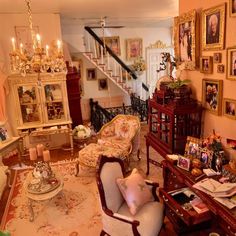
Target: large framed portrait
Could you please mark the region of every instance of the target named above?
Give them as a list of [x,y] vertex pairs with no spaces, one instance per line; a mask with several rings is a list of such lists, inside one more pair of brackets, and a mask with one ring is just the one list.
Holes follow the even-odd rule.
[[203,10],[202,15],[202,48],[203,50],[207,50],[224,49],[225,39],[225,13],[226,5],[225,3],[208,9]]
[[97,72],[95,68],[87,68],[86,71],[86,76],[87,80],[91,80],[89,81],[93,80],[96,80],[97,78]]
[[229,13],[231,17],[236,17],[236,0],[229,0]]
[[236,100],[225,98],[223,100],[223,115],[229,117],[227,118],[236,119],[236,115],[235,111],[236,107]]
[[194,70],[196,66],[198,67],[199,48],[197,47],[198,43],[198,39],[196,36],[198,32],[197,23],[197,17],[196,12],[197,11],[193,10],[191,11],[183,14],[177,17],[175,17],[174,22],[174,43],[175,55],[178,60],[179,63],[185,62],[186,68],[187,69]]
[[108,90],[108,83],[107,78],[101,78],[99,79],[98,80],[98,89],[101,90]]
[[127,60],[134,60],[138,58],[138,57],[142,57],[142,39],[140,38],[135,38],[133,39],[127,39],[126,42],[126,54]]
[[227,79],[236,80],[236,47],[232,48],[228,48],[227,51]]
[[219,115],[221,115],[222,107],[222,95],[223,81],[221,80],[207,79],[203,79],[202,94],[202,102],[204,107],[208,110],[214,114]]

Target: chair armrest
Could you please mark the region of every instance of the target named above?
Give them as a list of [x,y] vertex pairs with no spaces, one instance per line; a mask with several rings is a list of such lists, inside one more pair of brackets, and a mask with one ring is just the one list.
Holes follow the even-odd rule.
[[11,182],[11,172],[8,168],[7,170],[6,168],[5,173],[7,176],[7,186],[10,188],[12,186],[10,182]]
[[152,193],[154,198],[154,200],[159,202],[159,199],[156,193],[157,188],[159,187],[159,183],[151,181],[152,180],[147,180],[146,178],[145,183],[150,186],[151,186]]

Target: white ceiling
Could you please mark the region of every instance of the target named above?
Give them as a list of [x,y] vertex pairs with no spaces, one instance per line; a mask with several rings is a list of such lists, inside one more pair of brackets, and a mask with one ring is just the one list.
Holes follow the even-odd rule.
[[[31,0],[32,13],[60,13],[62,25],[76,25],[80,24],[87,25],[98,25],[101,17],[107,16],[106,23],[108,25],[118,25],[142,27],[165,26],[171,26],[173,17],[178,15],[178,0]],[[24,0],[0,0],[0,14],[7,13],[26,13],[26,4]]]

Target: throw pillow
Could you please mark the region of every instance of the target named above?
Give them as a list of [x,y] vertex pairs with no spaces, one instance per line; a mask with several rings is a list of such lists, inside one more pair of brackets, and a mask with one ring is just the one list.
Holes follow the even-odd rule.
[[146,203],[150,201],[153,201],[153,196],[150,189],[146,183],[145,182],[143,178],[139,173],[137,169],[136,168],[132,171],[131,175],[126,178],[118,178],[117,181],[118,186],[129,208],[131,215],[135,215],[140,208]]

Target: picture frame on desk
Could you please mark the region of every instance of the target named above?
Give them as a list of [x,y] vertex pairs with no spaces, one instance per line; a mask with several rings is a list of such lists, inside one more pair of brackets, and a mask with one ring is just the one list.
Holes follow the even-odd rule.
[[210,150],[206,148],[200,148],[200,160],[203,164],[205,167],[210,168],[212,167],[212,161],[213,155],[213,151]]
[[185,148],[185,156],[192,158],[197,158],[199,157],[201,144],[202,144],[201,139],[196,138],[191,136],[187,136],[187,140]]
[[190,165],[191,161],[189,158],[179,155],[178,162],[177,160],[177,165],[178,167],[187,171],[191,170],[190,169]]

